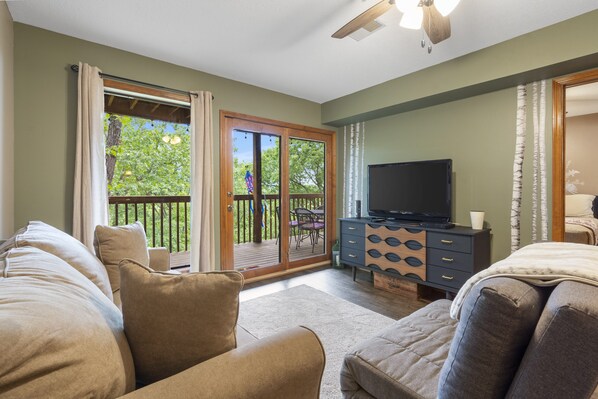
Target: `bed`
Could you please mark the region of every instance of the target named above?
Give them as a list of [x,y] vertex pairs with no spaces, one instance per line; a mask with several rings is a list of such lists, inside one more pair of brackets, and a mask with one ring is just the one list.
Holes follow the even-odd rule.
[[586,194],[575,194],[566,196],[565,205],[565,241],[593,245],[598,245],[598,211],[598,197]]

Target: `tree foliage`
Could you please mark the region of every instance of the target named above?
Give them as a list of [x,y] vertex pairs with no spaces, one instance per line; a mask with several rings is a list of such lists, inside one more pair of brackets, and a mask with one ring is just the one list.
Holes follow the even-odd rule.
[[[120,135],[120,142],[116,145],[106,147],[106,154],[116,158],[112,180],[108,182],[109,196],[147,196],[190,195],[190,136],[186,125],[155,121],[129,116],[117,115],[118,119],[122,124]],[[108,134],[109,120],[111,115],[107,114],[104,119],[105,127],[104,131]]]
[[[190,195],[190,136],[187,125],[170,123],[114,114],[106,114],[104,119],[106,144],[106,162],[109,176],[108,189],[110,196],[169,196]],[[325,148],[323,143],[292,138],[289,142],[289,180],[291,194],[324,193],[324,162]],[[281,169],[280,162],[280,137],[265,135],[259,135],[263,145],[262,158],[262,193],[268,195],[279,195]],[[184,221],[183,214],[171,217],[167,215],[170,211],[167,207],[163,208],[158,204],[152,204],[153,209],[164,222],[164,231],[159,230],[159,226],[145,226],[148,237],[157,237],[157,244],[169,246],[170,237],[177,228],[180,236],[189,235],[188,226]],[[253,160],[245,160],[240,157],[238,148],[234,145],[233,168],[234,195],[248,194],[244,175],[249,171],[255,176]],[[279,199],[264,208],[264,224],[278,218],[275,212]],[[240,221],[235,225],[247,234],[250,228],[248,221]],[[113,208],[110,213],[111,224],[123,224],[123,210],[117,223]],[[129,207],[128,221],[136,220],[140,216],[132,214],[134,207]],[[277,231],[269,231],[266,240],[277,236]],[[254,179],[254,186],[258,184]],[[234,217],[241,218],[241,214]]]
[[[297,139],[291,139],[289,146],[289,188],[291,194],[314,193],[323,193],[325,184],[324,143]],[[276,138],[274,146],[262,151],[262,194],[279,194],[280,190],[280,139]],[[233,172],[234,194],[248,194],[245,182],[245,175],[247,170],[255,174],[253,162],[242,160],[234,156]],[[237,154],[238,150],[235,146],[233,153]]]

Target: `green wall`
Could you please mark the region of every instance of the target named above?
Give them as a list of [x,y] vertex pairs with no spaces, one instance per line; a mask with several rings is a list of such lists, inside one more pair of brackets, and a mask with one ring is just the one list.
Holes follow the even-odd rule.
[[[485,219],[493,234],[492,251],[493,262],[502,259],[510,253],[510,212],[515,141],[516,89],[512,88],[366,122],[366,140],[365,163],[370,164],[402,161],[453,158],[453,213],[455,222],[470,226],[469,210],[483,210],[487,213]],[[525,187],[522,214],[522,235],[524,243],[529,243],[531,235],[531,167],[532,157],[529,151],[524,166]],[[528,151],[533,149],[533,138],[530,106],[529,113]],[[548,152],[547,157],[549,173],[551,156]],[[551,109],[549,97],[547,109]]]
[[14,227],[14,135],[13,86],[13,22],[7,6],[5,2],[0,2],[0,188],[0,239],[8,237],[12,234]]
[[[598,10],[577,17],[397,79],[322,104],[322,122],[336,126],[365,121],[365,164],[431,159],[452,158],[454,171],[453,216],[457,223],[470,225],[469,211],[474,209],[485,210],[487,224],[492,230],[492,261],[500,260],[510,254],[510,213],[515,142],[516,86],[547,78],[546,150],[548,195],[549,239],[551,227],[552,113],[551,78],[598,66]],[[528,125],[526,158],[524,164],[522,212],[521,217],[521,241],[523,246],[531,242],[533,131],[531,89],[528,85]],[[342,217],[343,176],[339,172],[337,184],[337,209]],[[338,129],[337,146],[339,150],[338,165],[343,165],[343,127]]]
[[[550,77],[598,66],[598,10],[398,79],[331,101],[322,105],[171,64],[21,24],[14,24],[15,54],[15,229],[32,219],[42,219],[70,232],[71,225],[72,191],[76,105],[76,76],[67,66],[80,60],[98,66],[107,73],[185,90],[211,90],[216,98],[214,105],[215,161],[218,166],[218,113],[221,109],[317,127],[327,124],[338,126],[357,121],[366,121],[366,163],[373,163],[441,158],[453,158],[455,178],[454,211],[456,223],[469,224],[469,209],[486,210],[486,220],[493,231],[493,260],[504,258],[510,251],[510,212],[517,84],[548,78],[547,125],[547,154],[548,182],[550,186],[551,114]],[[522,228],[523,244],[530,242],[531,218],[531,153],[529,149],[525,165]],[[341,217],[343,184],[342,168],[337,167],[337,206]],[[342,127],[338,136],[338,165],[342,165]],[[531,115],[529,120],[528,149],[531,148]],[[219,171],[214,167],[215,182],[219,182]],[[216,207],[215,216],[219,221],[219,211]],[[220,200],[216,192],[215,204]]]
[[[595,67],[598,63],[598,10],[597,10],[463,56],[322,104],[322,122],[335,126],[341,126],[353,122],[369,120],[491,92],[538,80],[549,78]],[[428,56],[422,51],[422,56]]]
[[179,66],[55,33],[15,22],[14,26],[15,112],[15,228],[21,227],[29,220],[42,220],[66,231],[71,231],[72,221],[72,193],[76,121],[77,75],[68,69],[71,64],[81,61],[97,66],[106,73],[183,90],[210,90],[214,95],[214,135],[215,220],[217,224],[216,239],[219,245],[219,184],[219,110],[225,110],[290,122],[313,127],[321,127],[321,108],[319,104]]

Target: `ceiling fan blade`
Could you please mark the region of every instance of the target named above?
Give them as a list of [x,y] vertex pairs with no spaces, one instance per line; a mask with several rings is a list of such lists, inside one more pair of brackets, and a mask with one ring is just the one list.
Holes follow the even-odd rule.
[[423,7],[424,16],[422,25],[431,42],[435,44],[447,39],[451,36],[451,30],[449,17],[444,17],[436,8],[433,4],[428,7]]
[[332,38],[342,39],[361,28],[382,15],[388,11],[392,6],[388,0],[382,0],[370,8],[359,15],[342,27],[332,35]]

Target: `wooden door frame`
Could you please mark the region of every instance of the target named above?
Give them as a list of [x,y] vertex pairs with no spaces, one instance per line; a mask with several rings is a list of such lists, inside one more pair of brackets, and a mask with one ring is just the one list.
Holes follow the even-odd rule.
[[[280,135],[281,145],[281,181],[288,181],[288,164],[289,160],[288,147],[288,139],[299,133],[302,137],[309,137],[321,139],[323,134],[326,138],[326,164],[330,171],[326,176],[326,191],[325,198],[327,230],[326,254],[295,261],[291,265],[288,258],[289,241],[285,239],[280,239],[281,261],[279,265],[243,271],[245,278],[253,278],[274,273],[283,273],[296,268],[304,268],[310,264],[320,264],[324,261],[331,262],[331,247],[336,235],[335,231],[336,209],[336,131],[316,128],[259,117],[229,111],[221,110],[220,115],[220,241],[221,270],[234,270],[233,245],[228,238],[229,231],[224,227],[232,224],[233,217],[232,213],[226,211],[227,206],[232,204],[232,199],[227,193],[232,191],[233,184],[232,177],[232,161],[229,156],[232,152],[232,142],[229,132],[236,126],[241,126],[251,131],[262,132],[266,126],[269,134]],[[289,194],[287,185],[281,184],[280,203],[280,215],[287,215],[289,211]],[[279,223],[281,237],[288,237],[289,233],[288,223]]]
[[565,121],[566,109],[566,89],[568,88],[590,83],[598,82],[598,69],[595,69],[568,75],[563,77],[555,78],[552,85],[553,109],[553,143],[552,170],[553,174],[552,179],[552,241],[564,241],[565,225],[564,221],[565,215],[565,170],[566,162],[565,158],[566,142],[566,125]]

